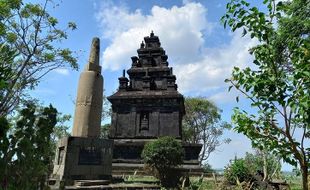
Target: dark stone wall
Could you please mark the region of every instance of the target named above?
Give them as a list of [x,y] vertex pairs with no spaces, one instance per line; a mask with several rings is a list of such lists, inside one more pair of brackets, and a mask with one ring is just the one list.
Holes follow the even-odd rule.
[[124,110],[125,106],[119,107],[113,111],[112,118],[112,124],[110,132],[110,138],[156,138],[160,136],[173,136],[177,138],[181,138],[181,125],[182,113],[180,112],[178,107],[158,107],[158,104],[151,107],[157,107],[155,110],[146,108],[148,107],[143,107],[131,106],[130,109],[134,111]]
[[[128,140],[126,143],[121,140],[114,140],[113,161],[114,163],[119,162],[128,162],[128,158],[131,162],[137,162],[144,163],[141,159],[141,154],[143,150],[144,146],[148,141],[146,141],[135,139],[131,139],[133,140]],[[198,158],[202,145],[198,144],[194,144],[182,143],[182,145],[184,149],[184,161],[191,161],[194,163],[198,162]]]

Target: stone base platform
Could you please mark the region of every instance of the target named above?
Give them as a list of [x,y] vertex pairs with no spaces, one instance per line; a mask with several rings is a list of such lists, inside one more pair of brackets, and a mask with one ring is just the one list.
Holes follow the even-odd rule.
[[111,180],[113,145],[113,140],[104,139],[87,137],[66,137],[61,139],[58,143],[58,147],[56,153],[54,165],[53,172],[48,182],[51,189],[58,189],[61,187],[68,185],[73,185],[74,182],[78,180],[84,184],[83,180]]
[[[114,145],[112,165],[112,174],[115,175],[124,175],[122,174],[129,175],[138,174],[145,175],[143,168],[144,166],[141,156],[144,146],[148,142],[155,140],[153,139],[114,139]],[[190,175],[201,175],[203,171],[199,164],[198,159],[202,146],[201,144],[192,144],[183,142],[182,144],[185,151],[184,159],[181,168],[190,173]]]
[[79,181],[75,181],[73,186],[65,186],[64,190],[115,190],[161,190],[160,185],[156,184],[133,183],[130,184],[126,183],[121,183],[107,184],[108,181],[104,180],[77,180]]
[[[125,163],[114,163],[112,164],[113,172],[112,170],[113,175],[117,176],[128,175],[144,175],[142,176],[148,175],[143,168],[144,168],[144,164],[143,163],[139,164]],[[179,167],[186,172],[188,172],[190,176],[201,176],[203,172],[203,169],[198,165],[194,165],[184,164]]]

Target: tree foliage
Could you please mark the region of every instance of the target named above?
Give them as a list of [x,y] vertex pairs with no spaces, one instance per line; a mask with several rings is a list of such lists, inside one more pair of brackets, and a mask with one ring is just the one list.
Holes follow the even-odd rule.
[[281,161],[279,160],[281,159],[269,152],[265,151],[256,150],[254,154],[252,153],[246,153],[245,157],[244,159],[248,168],[250,172],[253,176],[257,174],[258,171],[262,173],[264,176],[263,175],[263,180],[271,180],[275,178],[278,180],[281,172]]
[[47,11],[48,6],[53,4],[50,0],[46,0],[41,4],[26,3],[19,0],[1,0],[0,5],[0,67],[1,71],[0,78],[0,116],[5,116],[13,110],[26,95],[26,90],[34,88],[38,83],[42,77],[52,70],[61,67],[68,65],[76,70],[78,66],[76,58],[74,57],[69,49],[57,47],[56,44],[67,38],[67,31],[70,29],[76,29],[76,25],[69,21],[67,29],[61,30],[58,26],[58,20],[49,14]]
[[308,190],[307,181],[308,171],[310,164],[310,147],[306,143],[310,137],[310,56],[309,50],[310,48],[310,1],[306,0],[281,1],[269,0],[264,0],[263,2],[267,9],[262,11],[257,8],[252,6],[246,0],[232,0],[227,5],[227,12],[222,18],[225,27],[227,25],[234,31],[237,29],[243,29],[243,36],[247,35],[258,40],[260,44],[251,48],[250,53],[254,56],[253,66],[242,69],[235,67],[232,73],[232,78],[225,80],[241,92],[252,101],[251,106],[258,110],[256,115],[247,113],[245,110],[235,109],[232,118],[236,125],[235,130],[240,133],[244,134],[251,139],[253,145],[261,149],[266,148],[274,153],[279,155],[287,162],[294,166],[299,165],[303,176],[303,189]]
[[51,106],[40,108],[33,103],[29,103],[19,112],[15,120],[9,121],[2,117],[1,117],[0,122],[1,128],[0,135],[0,182],[3,189],[37,189],[44,186],[47,175],[49,172],[51,161],[54,155],[52,150],[53,146],[51,139],[51,135],[57,122],[57,110]]
[[112,114],[112,110],[111,103],[110,103],[105,95],[103,95],[103,105],[102,105],[103,107],[101,116],[101,120],[103,121],[107,119],[110,119]]
[[[18,53],[14,50],[10,49],[10,47],[9,46],[4,44],[0,44],[0,84],[0,92],[4,91],[4,90],[8,88],[10,79],[11,78],[13,74],[12,69],[8,66],[14,63],[12,62],[17,54]],[[0,100],[4,99],[3,98],[3,94],[1,93],[0,94]],[[1,64],[5,62],[8,64]]]
[[190,143],[202,143],[203,145],[199,160],[201,164],[203,160],[207,160],[210,154],[216,150],[216,148],[224,142],[229,143],[231,139],[221,139],[221,135],[222,136],[225,129],[229,129],[231,125],[221,120],[221,109],[217,108],[215,104],[209,101],[205,98],[199,97],[189,98],[185,98],[185,106],[186,114],[183,121],[183,140]]
[[[105,120],[111,119],[112,112],[111,103],[108,101],[106,96],[104,94],[103,99],[103,107],[102,112],[101,119],[104,123],[104,119]],[[101,124],[100,133],[100,138],[108,138],[109,136],[109,132],[111,127],[111,123],[107,123],[102,125]]]
[[248,167],[244,159],[240,158],[241,159],[236,159],[232,161],[231,162],[225,169],[224,172],[224,176],[227,181],[231,184],[237,184],[237,182],[247,182],[251,180],[252,178],[252,176]]
[[177,170],[175,170],[177,166],[183,163],[184,151],[181,142],[177,141],[175,138],[166,136],[168,137],[162,137],[154,141],[149,142],[145,145],[141,156],[142,156],[145,164],[152,169],[156,177],[158,177],[164,187],[171,187],[176,186],[178,182],[179,174]]
[[70,134],[68,131],[70,127],[67,123],[67,122],[71,120],[72,116],[69,114],[63,114],[59,112],[58,111],[57,118],[57,123],[53,129],[53,131],[51,135],[51,141],[53,146],[51,150],[49,151],[52,151],[54,156],[56,150],[58,141],[61,139],[61,138],[70,136]]
[[208,174],[215,173],[215,171],[212,167],[211,164],[210,164],[206,162],[206,163],[203,164],[202,167],[204,173]]
[[[257,150],[253,153],[246,153],[245,158],[236,158],[230,161],[230,163],[225,167],[224,172],[224,176],[225,180],[230,184],[236,185],[245,189],[268,189],[273,186],[269,183],[272,178],[276,175],[279,175],[281,171],[281,167],[279,158],[270,153]],[[266,167],[267,171],[266,177],[263,171]]]
[[100,138],[105,138],[105,139],[109,137],[109,131],[111,127],[111,124],[103,124],[105,125],[101,125],[100,134]]

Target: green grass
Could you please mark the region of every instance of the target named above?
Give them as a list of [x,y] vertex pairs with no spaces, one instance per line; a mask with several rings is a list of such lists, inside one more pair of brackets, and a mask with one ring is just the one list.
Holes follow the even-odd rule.
[[285,180],[289,183],[291,190],[302,190],[302,181],[300,177],[290,176],[291,177]]
[[125,176],[125,181],[130,182],[153,182],[155,183],[159,181],[154,177],[150,176],[132,175],[128,175],[130,176]]
[[[199,177],[190,177],[191,184],[197,188],[197,190],[212,190],[216,190],[216,186],[214,182],[213,178],[207,178],[205,177],[202,182],[203,183],[199,183]],[[127,182],[136,183],[136,182],[140,183],[147,182],[151,182],[158,183],[159,181],[155,178],[151,176],[132,175],[124,177],[126,178],[125,181]],[[302,190],[302,184],[301,179],[300,177],[292,176],[285,176],[285,179],[290,186],[291,190]],[[219,179],[218,183],[220,183],[221,179]]]

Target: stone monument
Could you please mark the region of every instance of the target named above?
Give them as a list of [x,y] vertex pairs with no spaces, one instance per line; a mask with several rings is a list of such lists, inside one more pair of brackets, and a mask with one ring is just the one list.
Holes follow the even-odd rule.
[[103,139],[99,139],[100,130],[103,90],[103,78],[101,74],[101,68],[99,65],[99,57],[100,45],[99,38],[94,38],[92,42],[89,61],[84,70],[80,76],[78,87],[74,120],[74,124],[72,132],[72,136],[64,138],[59,141],[56,153],[52,177],[53,180],[49,180],[49,185],[53,188],[57,189],[61,186],[73,185],[78,180],[107,180],[111,178],[113,146],[113,140]]
[[[119,78],[119,87],[116,93],[108,97],[112,105],[112,120],[109,138],[114,140],[113,165],[113,172],[135,170],[143,167],[143,163],[141,159],[141,153],[146,142],[150,141],[162,136],[172,136],[178,139],[182,140],[182,118],[185,113],[184,102],[184,97],[177,91],[176,77],[173,73],[173,69],[169,65],[167,61],[168,57],[162,47],[158,37],[152,32],[149,36],[145,37],[137,51],[138,55],[131,57],[132,63],[131,68],[127,71],[128,79],[124,69],[122,77]],[[201,144],[192,144],[182,143],[185,150],[185,157],[183,167],[191,170],[200,169],[198,159],[201,148]]]
[[79,81],[76,102],[74,121],[72,133],[72,136],[87,137],[99,137],[100,133],[101,116],[102,112],[103,82],[103,78],[101,74],[101,67],[99,64],[100,46],[98,38],[94,38],[92,43],[90,55],[89,62],[85,67],[84,71],[81,73]]

